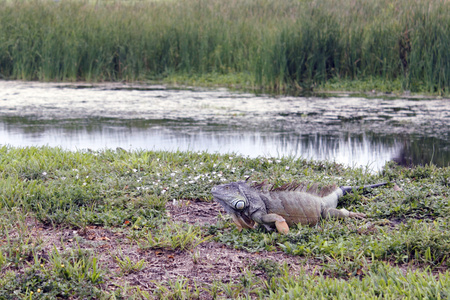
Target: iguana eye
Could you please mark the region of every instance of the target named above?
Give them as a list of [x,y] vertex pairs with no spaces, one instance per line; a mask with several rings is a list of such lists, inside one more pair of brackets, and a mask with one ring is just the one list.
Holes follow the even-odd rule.
[[236,201],[235,208],[239,210],[240,210],[244,209],[245,205],[244,201],[238,201],[237,203]]

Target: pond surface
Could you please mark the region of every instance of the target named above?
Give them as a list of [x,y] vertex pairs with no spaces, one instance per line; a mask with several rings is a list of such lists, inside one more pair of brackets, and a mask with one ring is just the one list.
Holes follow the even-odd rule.
[[185,150],[240,154],[252,157],[262,156],[271,157],[289,156],[320,160],[331,160],[351,166],[365,166],[375,171],[380,170],[385,162],[393,159],[405,165],[432,163],[442,166],[450,165],[450,103],[448,99],[431,99],[421,100],[404,98],[398,99],[350,97],[346,95],[330,97],[288,97],[258,96],[248,93],[231,92],[225,89],[170,89],[163,86],[152,86],[117,84],[110,83],[93,85],[81,84],[25,82],[17,81],[0,81],[0,141],[1,145],[23,146],[42,145],[57,146],[71,150],[112,148],[160,150]]

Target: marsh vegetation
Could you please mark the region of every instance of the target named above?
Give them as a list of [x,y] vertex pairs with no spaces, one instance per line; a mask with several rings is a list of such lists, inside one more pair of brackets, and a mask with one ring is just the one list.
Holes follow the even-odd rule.
[[252,0],[240,1],[196,0],[164,1],[18,1],[1,0],[0,7],[0,74],[2,78],[28,80],[61,81],[107,81],[163,80],[170,82],[203,84],[218,83],[225,85],[279,92],[289,89],[311,90],[316,88],[397,91],[409,90],[413,92],[448,93],[450,82],[450,6],[447,1],[384,0],[375,2],[343,0],[293,1]]
[[[136,151],[115,150],[70,152],[55,148],[16,148],[3,146],[0,150],[0,299],[19,298],[53,299],[58,298],[136,299],[165,298],[169,299],[260,297],[278,299],[285,297],[319,298],[344,297],[360,299],[378,297],[446,298],[450,293],[449,256],[450,247],[449,224],[449,199],[450,169],[428,166],[405,168],[390,164],[377,174],[336,164],[295,159],[246,158],[232,154],[227,155],[187,152]],[[230,219],[211,199],[210,188],[216,184],[248,178],[257,181],[267,180],[278,185],[294,180],[325,184],[356,185],[385,181],[391,182],[388,186],[375,189],[368,195],[354,194],[343,197],[341,205],[347,209],[367,213],[367,220],[324,221],[313,227],[294,227],[288,235],[258,230],[238,232]]]

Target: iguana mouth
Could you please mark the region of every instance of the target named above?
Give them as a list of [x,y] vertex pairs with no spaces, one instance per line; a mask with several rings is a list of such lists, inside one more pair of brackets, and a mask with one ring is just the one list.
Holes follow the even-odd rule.
[[244,214],[236,212],[235,211],[232,215],[233,220],[239,229],[245,228],[248,229],[253,229],[255,225],[255,220],[254,222],[251,218]]
[[244,223],[248,226],[250,226],[250,228],[253,228],[255,224],[255,220],[254,222],[251,218],[244,214],[240,214],[240,217]]

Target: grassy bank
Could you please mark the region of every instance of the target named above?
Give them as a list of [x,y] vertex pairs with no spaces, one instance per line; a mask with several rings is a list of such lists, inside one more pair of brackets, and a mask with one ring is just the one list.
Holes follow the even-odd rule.
[[0,5],[0,73],[3,78],[13,79],[86,81],[116,80],[175,80],[182,78],[220,78],[212,81],[219,81],[225,78],[238,87],[262,89],[279,92],[288,89],[311,89],[342,80],[365,83],[375,81],[374,89],[380,86],[386,90],[409,90],[413,92],[448,93],[450,85],[450,37],[450,6],[445,0],[417,1],[406,0],[367,2],[325,0],[313,1],[252,1],[186,0],[172,1],[15,1],[1,0]]
[[[310,299],[340,297],[359,299],[380,297],[393,298],[447,298],[450,294],[449,254],[450,250],[449,203],[450,169],[427,166],[408,169],[388,164],[380,174],[371,174],[362,169],[354,169],[331,163],[289,159],[245,158],[239,156],[202,153],[107,150],[95,152],[70,152],[55,148],[22,148],[0,147],[0,299],[30,299],[79,298],[115,299],[134,297],[138,299],[164,298],[177,299],[198,298],[256,297],[276,299],[298,297]],[[214,224],[186,224],[181,218],[183,214],[167,215],[167,203],[188,203],[198,200],[205,204],[212,200],[209,191],[216,184],[244,179],[251,175],[255,181],[267,180],[279,185],[293,180],[348,185],[357,185],[385,181],[392,182],[389,186],[379,188],[367,195],[347,195],[342,200],[342,207],[368,214],[367,220],[324,221],[313,227],[293,228],[287,236],[258,230],[238,232],[227,215],[220,215]],[[202,245],[216,245],[220,251],[236,251],[253,259],[234,267],[242,275],[236,280],[197,281],[190,277],[144,282],[145,275],[153,270],[151,264],[155,259],[164,259],[165,263],[155,267],[169,273],[166,265],[180,257],[185,264],[202,267],[213,253],[209,247],[205,255],[198,254]],[[301,265],[301,271],[294,273],[284,261],[288,259]],[[273,252],[282,258],[278,262],[267,258]],[[226,258],[219,256],[211,259],[220,263]]]

